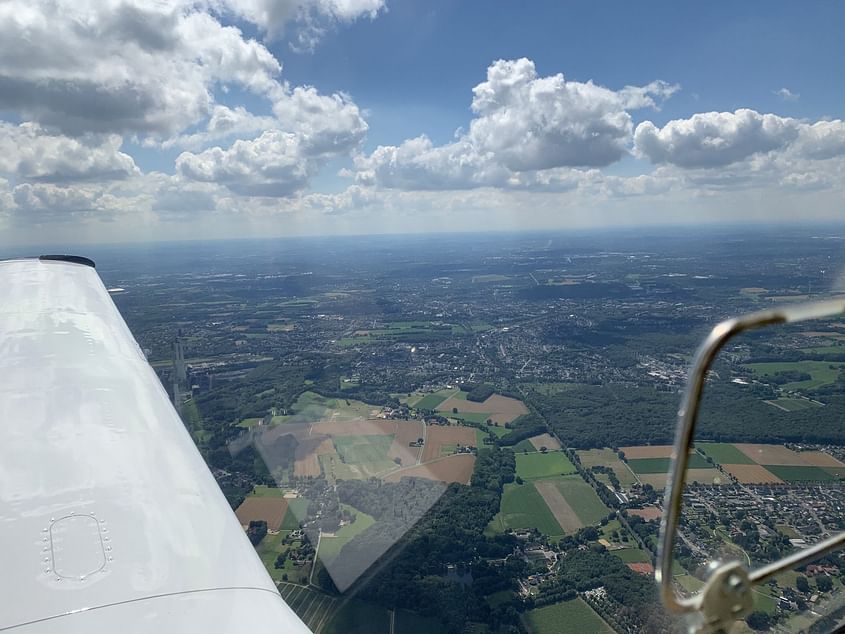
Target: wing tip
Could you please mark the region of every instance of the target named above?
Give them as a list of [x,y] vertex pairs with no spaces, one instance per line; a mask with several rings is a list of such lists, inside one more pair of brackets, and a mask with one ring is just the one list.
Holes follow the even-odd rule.
[[95,262],[91,259],[83,256],[64,254],[46,254],[38,257],[39,260],[44,261],[58,261],[84,265],[92,268],[96,268]]

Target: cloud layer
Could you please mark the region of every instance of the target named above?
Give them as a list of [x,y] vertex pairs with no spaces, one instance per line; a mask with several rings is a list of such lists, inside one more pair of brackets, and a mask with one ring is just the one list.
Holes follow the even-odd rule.
[[[333,32],[358,20],[376,20],[386,9],[384,0],[176,0],[150,3],[133,0],[8,0],[0,4],[0,110],[8,120],[0,122],[0,226],[118,220],[151,225],[192,219],[310,217],[409,217],[415,214],[541,213],[552,219],[614,205],[642,208],[673,202],[682,214],[700,201],[786,200],[793,195],[827,202],[841,197],[845,175],[845,122],[834,119],[805,120],[746,108],[662,116],[661,108],[681,87],[658,78],[644,85],[608,87],[592,80],[573,80],[556,71],[543,75],[528,58],[493,61],[456,108],[470,106],[465,125],[447,142],[436,143],[407,123],[410,132],[374,148],[366,145],[372,122],[353,94],[289,83],[279,51],[310,51]],[[770,97],[777,107],[800,98],[787,88],[773,89]]]

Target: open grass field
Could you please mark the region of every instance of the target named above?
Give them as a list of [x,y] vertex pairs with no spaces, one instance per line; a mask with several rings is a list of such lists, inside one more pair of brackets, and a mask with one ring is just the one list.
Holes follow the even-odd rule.
[[331,566],[343,547],[346,543],[372,525],[375,521],[373,517],[346,505],[341,505],[353,512],[356,517],[354,522],[341,527],[333,536],[323,534],[320,540],[320,546],[318,556],[326,568],[331,572]]
[[516,454],[516,474],[524,479],[530,479],[545,478],[554,476],[571,474],[576,472],[575,468],[563,452],[549,452],[545,454],[539,453],[534,453],[526,455],[520,454]]
[[825,470],[816,466],[765,465],[765,468],[777,477],[787,482],[822,482],[835,480],[836,478]]
[[455,394],[459,390],[452,389],[450,390],[442,390],[426,395],[412,405],[415,409],[435,410],[446,400]]
[[528,414],[528,410],[522,401],[497,394],[492,395],[482,402],[477,402],[466,400],[464,392],[464,398],[455,395],[445,400],[437,407],[438,411],[448,414],[456,408],[461,415],[472,414],[477,414],[481,416],[477,422],[483,422],[490,418],[501,425],[512,421],[524,414]]
[[471,454],[457,454],[435,459],[431,461],[407,468],[394,470],[382,477],[384,481],[397,482],[403,477],[418,477],[445,482],[457,482],[463,484],[468,484],[471,478],[475,461],[475,456]]
[[612,634],[613,630],[592,608],[579,597],[572,600],[531,610],[525,613],[523,622],[532,634],[557,634],[561,632],[576,632],[602,634]]
[[808,390],[834,383],[839,374],[839,368],[845,364],[836,362],[803,360],[792,362],[773,362],[748,364],[744,366],[749,369],[759,378],[764,380],[782,371],[795,371],[809,374],[812,379],[787,383],[781,386],[785,390]]
[[282,530],[293,530],[299,528],[300,523],[306,519],[309,500],[303,497],[287,498],[288,508],[282,523]]
[[534,486],[548,507],[557,522],[566,534],[570,534],[574,533],[585,525],[580,519],[570,503],[563,495],[559,488],[557,487],[554,479],[548,480],[538,480],[534,482]]
[[626,563],[651,563],[651,556],[644,551],[638,548],[627,548],[626,549],[616,550],[612,553]]
[[[649,458],[629,459],[628,464],[633,471],[638,475],[643,474],[667,473],[670,465],[670,458]],[[689,459],[688,466],[689,469],[707,469],[712,466],[699,454],[692,454]]]
[[339,456],[344,462],[356,464],[369,463],[388,463],[387,468],[390,467],[387,454],[394,440],[393,435],[351,435],[347,436],[337,436],[333,438],[333,443]]
[[544,433],[529,439],[529,440],[536,450],[541,450],[541,448],[545,446],[548,450],[555,451],[560,450],[562,447],[558,440],[548,433]]
[[742,484],[764,484],[773,483],[778,484],[783,482],[782,480],[769,471],[764,466],[753,464],[722,464],[722,468],[735,478]]
[[627,488],[636,482],[636,478],[628,467],[618,457],[616,452],[608,448],[602,449],[581,450],[577,451],[581,464],[586,468],[590,468],[594,466],[604,466],[613,469],[622,486]]
[[351,420],[373,416],[380,411],[380,407],[367,404],[353,399],[331,398],[322,396],[314,392],[306,391],[297,399],[291,409],[291,414],[273,417],[273,423],[309,423],[321,421],[340,421]]
[[543,498],[531,482],[522,485],[512,484],[505,485],[499,513],[491,521],[490,528],[497,533],[502,533],[511,529],[536,528],[546,535],[553,536],[562,536],[564,532],[545,502]]
[[697,442],[695,447],[719,464],[754,464],[754,462],[744,453],[738,449],[732,444],[728,443],[705,443]]
[[248,526],[251,521],[258,521],[262,520],[267,522],[268,530],[277,532],[281,527],[288,508],[288,500],[283,497],[273,496],[247,496],[235,512],[242,526]]
[[819,403],[808,399],[794,398],[776,398],[778,399],[764,401],[765,403],[782,410],[790,412],[814,408],[823,406]]
[[554,484],[574,511],[583,525],[591,525],[598,524],[603,517],[607,516],[610,511],[601,501],[593,488],[582,479],[580,475],[564,476],[553,480]]
[[443,446],[453,446],[459,444],[463,446],[474,446],[477,440],[475,430],[473,427],[459,426],[429,425],[426,430],[425,441],[422,458],[422,462],[427,462],[432,460],[441,456]]
[[704,587],[704,582],[691,575],[685,574],[687,575],[679,575],[674,577],[674,581],[680,585],[687,593],[694,594]]
[[529,439],[524,439],[512,447],[512,450],[516,453],[533,453],[539,450],[531,443]]

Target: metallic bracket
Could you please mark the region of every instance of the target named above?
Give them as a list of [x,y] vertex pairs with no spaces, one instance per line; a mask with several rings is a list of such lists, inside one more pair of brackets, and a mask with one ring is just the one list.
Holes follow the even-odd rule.
[[688,598],[678,596],[671,585],[673,552],[683,499],[683,492],[688,462],[707,374],[718,353],[731,338],[740,333],[768,326],[834,316],[845,313],[845,299],[836,299],[774,309],[727,320],[714,327],[697,351],[691,368],[679,413],[668,482],[665,494],[658,555],[658,566],[655,573],[662,601],[668,610],[677,613],[700,613],[701,619],[697,628],[709,632],[728,631],[733,622],[752,610],[752,589],[780,573],[806,564],[840,547],[845,546],[845,533],[841,533],[753,571],[749,571],[738,563],[716,564],[701,593]]

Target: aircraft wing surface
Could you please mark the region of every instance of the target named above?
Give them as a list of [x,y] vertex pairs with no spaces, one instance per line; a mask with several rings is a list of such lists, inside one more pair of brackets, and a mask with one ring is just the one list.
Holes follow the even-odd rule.
[[136,632],[308,632],[307,628],[283,601],[158,380],[95,271],[81,259],[51,260],[41,258],[0,262],[0,586],[0,631],[17,633]]

